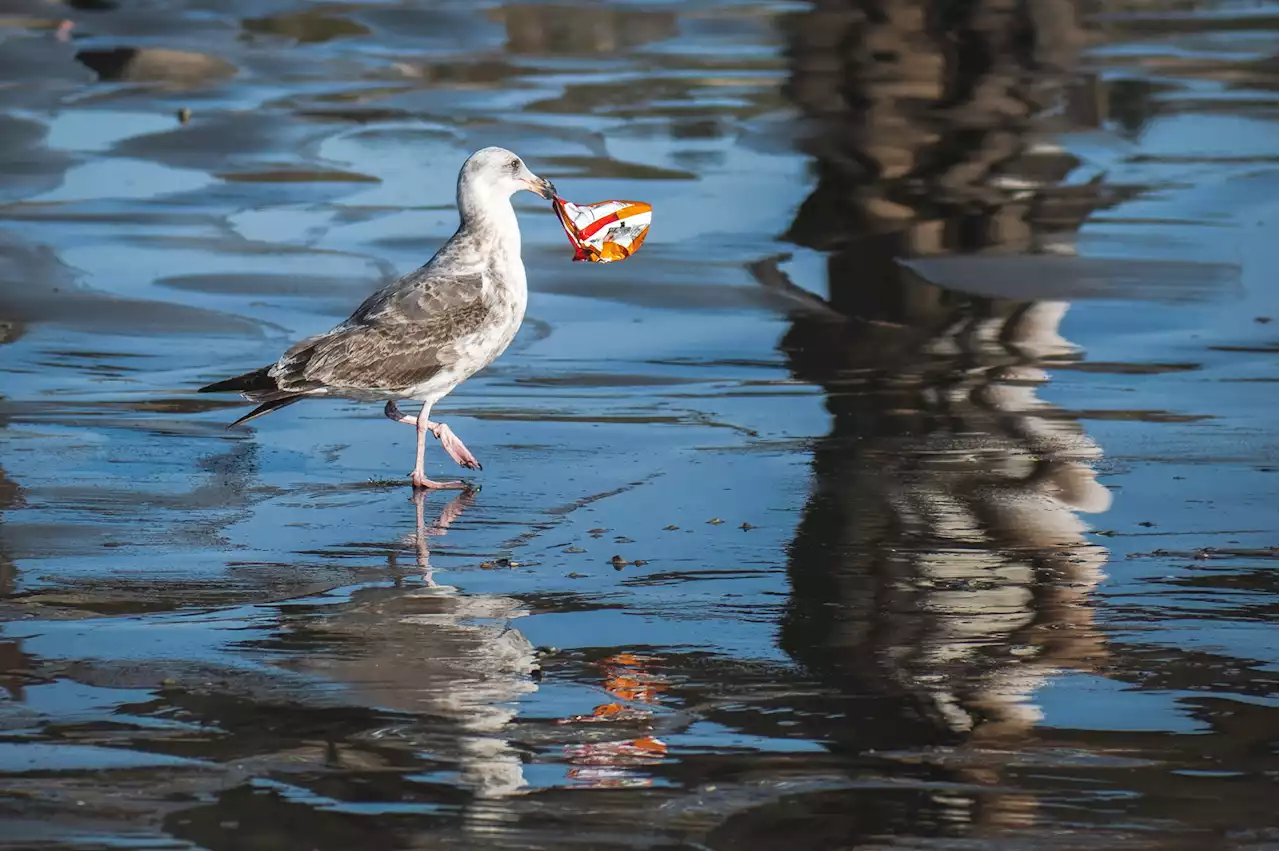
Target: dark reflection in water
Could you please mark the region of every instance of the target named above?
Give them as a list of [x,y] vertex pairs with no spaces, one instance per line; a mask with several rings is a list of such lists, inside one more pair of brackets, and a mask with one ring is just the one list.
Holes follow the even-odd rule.
[[[984,3],[953,4],[932,21],[916,4],[887,2],[875,5],[827,4],[793,23],[791,96],[816,119],[815,154],[820,181],[791,228],[795,242],[829,250],[827,301],[802,296],[782,345],[795,376],[826,389],[833,430],[814,450],[815,488],[789,555],[794,596],[784,623],[783,643],[805,665],[915,703],[913,713],[940,737],[1002,723],[1031,710],[1016,705],[1035,677],[1023,667],[1072,663],[1097,651],[1082,590],[1095,583],[1106,552],[1087,541],[1077,512],[1103,512],[1111,501],[1090,466],[1101,454],[1076,421],[1035,395],[1053,361],[1070,357],[1073,349],[1058,333],[1067,303],[985,298],[928,283],[899,263],[900,258],[955,252],[1009,253],[1069,247],[1069,227],[1106,200],[1098,186],[1065,193],[1055,184],[1079,162],[1056,148],[1031,144],[1040,111],[1063,92],[1055,84],[1081,37],[1070,2],[1036,4],[1034,15],[999,13]],[[777,267],[765,261],[754,270],[763,283],[795,292]],[[1073,641],[1050,640],[1059,627],[1069,628]]]
[[[0,523],[3,522],[4,512],[11,510],[19,506],[21,501],[20,489],[16,483],[10,480],[2,467],[0,467]],[[0,600],[13,594],[15,588],[16,568],[9,554],[5,550],[0,537]]]
[[217,58],[193,52],[164,49],[127,47],[107,50],[86,50],[76,53],[76,60],[95,72],[100,80],[145,83],[160,83],[178,86],[199,85],[209,81],[232,76],[237,71],[233,65]]
[[[1058,334],[1068,303],[986,298],[927,282],[898,262],[904,258],[955,253],[1069,252],[1071,229],[1110,198],[1101,185],[1065,188],[1058,184],[1079,162],[1036,138],[1044,108],[1064,96],[1061,81],[1082,38],[1074,3],[1047,2],[1017,9],[979,1],[932,7],[887,0],[870,4],[827,2],[791,21],[789,95],[810,117],[816,132],[808,143],[820,181],[791,226],[792,241],[829,252],[825,300],[801,290],[769,259],[752,267],[758,281],[793,300],[792,323],[781,344],[794,376],[824,388],[832,425],[813,449],[814,487],[787,557],[791,594],[781,626],[781,646],[832,692],[855,697],[857,706],[838,721],[830,706],[806,714],[832,748],[846,754],[969,745],[998,748],[1024,743],[1040,716],[1031,696],[1055,671],[1092,668],[1106,659],[1090,598],[1108,554],[1088,539],[1079,513],[1106,511],[1111,494],[1094,479],[1100,451],[1076,420],[1036,396],[1053,365],[1072,358],[1074,348]],[[1035,824],[1035,799],[1024,792],[978,795],[955,791],[875,813],[853,804],[858,795],[823,792],[788,802],[798,815],[783,820],[788,830],[809,832],[799,812],[813,816],[819,843],[903,832],[961,836]],[[1000,787],[1010,751],[937,778]],[[721,831],[754,847],[784,847],[747,838],[781,814],[772,807]]]
[[[1033,692],[1068,670],[1112,673],[1130,663],[1112,659],[1091,600],[1109,554],[1089,539],[1081,514],[1107,511],[1112,496],[1095,478],[1101,451],[1074,417],[1037,397],[1053,368],[1074,362],[1074,347],[1058,333],[1069,302],[985,297],[991,281],[970,280],[944,288],[917,275],[902,260],[958,253],[1047,255],[1045,268],[1072,251],[1072,232],[1089,214],[1129,194],[1095,181],[1067,187],[1060,182],[1081,163],[1049,142],[1048,106],[1056,106],[1055,128],[1097,126],[1092,87],[1066,77],[1083,37],[1077,4],[1051,0],[1026,5],[968,2],[931,6],[882,0],[873,3],[825,2],[791,20],[789,95],[817,129],[807,143],[820,182],[792,222],[790,240],[828,253],[826,281],[795,285],[772,257],[751,267],[759,282],[792,302],[792,323],[781,343],[794,377],[823,387],[832,428],[813,448],[814,487],[787,557],[792,594],[781,622],[780,645],[835,696],[801,701],[806,734],[851,759],[896,750],[921,763],[920,779],[957,785],[945,793],[892,796],[826,791],[797,795],[732,817],[712,834],[716,847],[789,848],[803,835],[816,847],[852,847],[887,834],[994,840],[1053,822],[1019,762],[1061,759],[1034,755],[1047,746],[1088,750],[1134,742],[1121,734],[1070,734],[1057,741],[1035,728],[1041,717]],[[1261,710],[1245,724],[1214,718],[1216,753],[1256,745],[1267,752],[1274,712]],[[1258,798],[1208,822],[1250,824],[1260,817]],[[1149,790],[1167,781],[1161,772],[1131,771],[1131,788]],[[1029,278],[1012,288],[1035,293],[1041,282]],[[1000,272],[998,259],[979,268]]]
[[[31,661],[22,650],[21,641],[0,639],[0,690],[6,692],[9,700],[16,702],[24,700],[24,685],[27,678],[25,673],[31,666]],[[0,546],[0,600],[13,595],[17,571],[11,557]],[[13,508],[16,502],[18,488],[4,474],[0,468],[0,511]],[[4,519],[0,514],[0,523]]]
[[506,49],[512,54],[537,54],[576,55],[605,54],[671,37],[677,33],[676,16],[668,11],[595,6],[587,4],[514,4],[500,8],[495,14],[503,23],[507,36]]

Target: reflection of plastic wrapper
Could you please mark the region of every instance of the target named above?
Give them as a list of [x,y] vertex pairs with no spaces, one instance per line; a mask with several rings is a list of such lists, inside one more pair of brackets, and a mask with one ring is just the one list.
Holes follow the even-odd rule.
[[639,249],[647,234],[651,223],[652,206],[642,202],[615,200],[580,206],[557,197],[553,201],[553,207],[575,250],[573,261],[608,262],[625,259]]
[[[595,741],[566,745],[563,752],[572,766],[566,776],[575,783],[597,788],[641,787],[652,786],[653,780],[642,771],[643,767],[661,764],[667,754],[667,745],[651,734],[627,740]],[[655,705],[667,685],[662,677],[649,671],[648,666],[659,664],[661,659],[623,652],[601,660],[598,664],[606,673],[605,690],[621,701]],[[596,707],[590,715],[576,715],[556,722],[562,724],[628,723],[645,727],[654,714],[648,708],[627,705],[622,702],[611,702]]]
[[667,745],[650,735],[629,741],[600,742],[566,747],[566,754],[574,767],[568,771],[567,777],[575,783],[595,788],[649,787],[653,785],[653,779],[634,769],[661,764],[667,754]]
[[565,750],[567,755],[574,764],[578,765],[614,767],[655,765],[662,763],[667,753],[667,744],[652,736],[644,736],[633,740],[601,742],[566,746]]

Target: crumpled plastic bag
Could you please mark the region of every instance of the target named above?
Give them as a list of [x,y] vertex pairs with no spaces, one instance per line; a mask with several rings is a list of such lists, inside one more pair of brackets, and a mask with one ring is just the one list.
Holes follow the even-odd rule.
[[637,251],[645,239],[651,223],[652,207],[648,203],[622,200],[612,200],[586,205],[577,205],[556,196],[552,205],[575,250],[573,261],[608,262],[625,259]]

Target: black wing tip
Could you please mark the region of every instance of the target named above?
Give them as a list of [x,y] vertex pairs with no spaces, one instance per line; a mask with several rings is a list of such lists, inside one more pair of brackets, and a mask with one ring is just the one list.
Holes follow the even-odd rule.
[[223,392],[238,392],[272,390],[277,389],[275,381],[269,375],[270,365],[236,376],[201,387],[196,391],[200,393]]
[[225,381],[218,382],[198,388],[196,392],[201,393],[226,392],[237,390],[238,386],[228,386],[235,383],[236,379],[229,379]]
[[264,415],[297,402],[304,398],[304,394],[296,394],[272,400],[264,403],[255,408],[250,412],[228,425],[228,430]]

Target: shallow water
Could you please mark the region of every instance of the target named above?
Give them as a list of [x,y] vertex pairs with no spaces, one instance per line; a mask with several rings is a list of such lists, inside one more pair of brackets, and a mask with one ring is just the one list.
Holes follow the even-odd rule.
[[[910,3],[425,3],[177,2],[153,5],[19,0],[0,14],[0,848],[352,849],[357,848],[1271,848],[1276,843],[1276,7],[1253,3],[966,3],[922,14]],[[272,360],[288,342],[329,327],[375,286],[423,262],[455,226],[451,184],[465,153],[486,143],[511,146],[573,201],[628,197],[653,203],[656,224],[641,254],[621,265],[574,264],[553,216],[532,195],[518,200],[531,288],[530,317],[511,351],[438,409],[486,465],[476,492],[407,498],[413,436],[368,405],[309,402],[228,432],[241,404],[194,388]],[[434,447],[430,473],[449,474]]]

